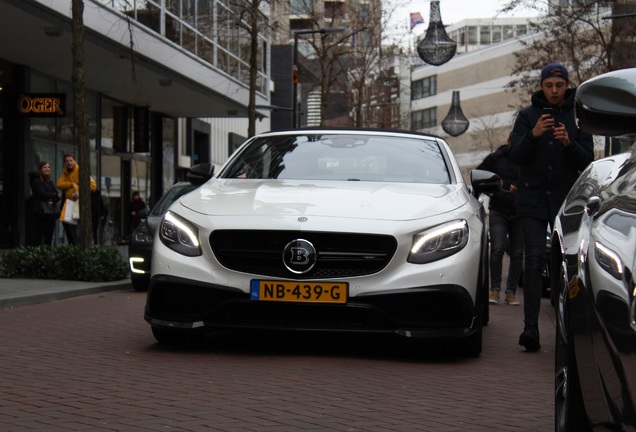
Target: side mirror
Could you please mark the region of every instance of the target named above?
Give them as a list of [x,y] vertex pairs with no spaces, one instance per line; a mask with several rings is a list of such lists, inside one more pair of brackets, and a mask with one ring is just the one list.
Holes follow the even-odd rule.
[[195,165],[190,168],[186,176],[189,182],[196,185],[201,185],[206,182],[213,177],[215,166],[211,163],[208,162]]
[[502,189],[503,182],[499,176],[489,171],[481,170],[471,170],[470,173],[471,183],[473,190],[473,194],[476,198],[481,194],[495,193]]
[[603,74],[582,83],[577,89],[575,99],[575,109],[578,126],[583,130],[592,134],[607,136],[621,135],[636,132],[636,68],[619,70]]

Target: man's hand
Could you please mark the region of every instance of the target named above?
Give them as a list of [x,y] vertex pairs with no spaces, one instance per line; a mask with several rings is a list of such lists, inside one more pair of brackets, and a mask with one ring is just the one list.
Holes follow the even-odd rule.
[[532,131],[533,137],[537,138],[542,135],[546,132],[554,129],[554,124],[555,124],[553,115],[548,114],[543,114],[539,119],[536,124]]
[[570,144],[569,136],[565,126],[563,123],[558,123],[558,126],[554,128],[554,137],[563,144],[564,147],[568,147]]

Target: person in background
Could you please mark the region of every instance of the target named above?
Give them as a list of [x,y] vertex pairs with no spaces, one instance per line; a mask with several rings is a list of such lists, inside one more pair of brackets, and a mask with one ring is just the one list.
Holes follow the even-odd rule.
[[519,343],[528,351],[537,351],[541,348],[538,324],[542,292],[542,270],[545,258],[545,239],[548,226],[552,224],[567,194],[583,169],[591,163],[594,157],[592,136],[580,130],[576,125],[574,109],[575,89],[570,89],[567,69],[559,63],[549,63],[540,72],[540,89],[531,95],[531,105],[519,112],[512,131],[510,151],[511,159],[520,166],[520,172],[515,206],[522,225],[525,257],[523,276],[524,302],[524,329],[519,338]]
[[132,194],[132,200],[130,204],[130,229],[131,233],[140,224],[141,220],[139,213],[142,210],[146,208],[146,204],[141,197],[138,191],[134,191]]
[[[80,196],[79,185],[79,166],[76,162],[72,154],[64,154],[64,167],[61,174],[56,183],[57,188],[63,191],[64,197],[66,199],[70,199],[74,201],[78,200]],[[79,224],[73,224],[63,223],[64,229],[66,234],[67,240],[69,244],[79,244]],[[90,176],[90,191],[96,191],[96,181]]]
[[100,190],[97,189],[91,192],[91,210],[92,222],[93,242],[96,247],[102,243],[102,236],[108,215],[108,208],[105,203]]
[[490,263],[491,291],[489,299],[490,304],[498,304],[500,297],[502,278],[503,257],[508,245],[510,261],[504,300],[507,305],[520,305],[516,295],[517,285],[522,272],[523,258],[523,239],[520,221],[516,214],[515,203],[515,198],[517,190],[517,180],[519,176],[519,166],[512,162],[509,154],[510,134],[506,144],[502,145],[484,159],[477,169],[490,171],[500,176],[503,182],[502,189],[490,196],[489,209],[490,255]]
[[42,213],[41,208],[41,202],[51,202],[59,206],[60,197],[56,188],[50,177],[51,172],[51,168],[48,161],[43,160],[38,163],[38,170],[29,174],[30,178],[30,187],[33,195],[31,203],[34,216],[34,225],[35,239],[34,241],[36,245],[51,245],[56,223],[58,219]]

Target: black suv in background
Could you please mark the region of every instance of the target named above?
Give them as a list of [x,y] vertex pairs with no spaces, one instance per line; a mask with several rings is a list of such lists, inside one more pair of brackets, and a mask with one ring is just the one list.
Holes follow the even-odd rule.
[[[147,291],[150,279],[153,240],[156,229],[162,217],[172,203],[184,195],[198,188],[213,172],[213,165],[208,163],[193,166],[187,174],[188,181],[176,182],[169,191],[164,194],[150,211],[145,210],[142,216],[142,223],[133,231],[128,248],[129,264],[131,275],[131,281],[133,288],[137,291]],[[197,173],[202,173],[202,177]]]

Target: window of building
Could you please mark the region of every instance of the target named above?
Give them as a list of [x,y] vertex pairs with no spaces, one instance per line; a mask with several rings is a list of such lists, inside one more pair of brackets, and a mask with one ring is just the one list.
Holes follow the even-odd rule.
[[503,40],[508,40],[514,38],[514,27],[511,25],[504,25],[503,28]]
[[469,26],[468,29],[468,44],[470,45],[479,43],[478,42],[478,27],[476,26]]
[[466,44],[466,32],[465,28],[461,28],[455,33],[455,37],[453,37],[454,41],[460,45],[461,46],[467,45]]
[[413,100],[429,97],[437,94],[437,75],[432,75],[434,76],[427,77],[421,80],[414,81],[412,84],[411,94]]
[[[170,40],[184,49],[243,82],[247,83],[249,71],[249,51],[250,39],[248,31],[237,24],[237,20],[243,20],[241,24],[250,25],[241,15],[238,4],[221,0],[214,2],[207,0],[148,0],[134,2],[130,1],[96,0],[105,6],[122,12]],[[257,17],[259,42],[268,43],[268,18],[262,13]],[[300,13],[301,9],[305,15],[313,9],[313,0],[295,0],[291,2],[292,15]],[[265,95],[269,81],[265,71],[258,71],[258,91]]]
[[500,25],[493,25],[492,28],[492,43],[498,43],[502,41],[502,26]]
[[313,0],[290,0],[290,15],[294,16],[303,15],[311,15],[313,8]]
[[480,45],[489,45],[491,42],[491,30],[490,26],[480,26]]
[[[69,82],[58,81],[34,72],[31,75],[31,82],[30,91],[33,93],[52,93],[65,95],[65,112],[63,116],[57,117],[34,117],[30,118],[30,129],[31,137],[55,142],[75,145],[74,124],[74,106],[72,86]],[[97,130],[96,122],[97,98],[95,93],[87,91],[86,96],[86,107],[89,121],[88,128],[89,145],[91,149],[95,150]]]
[[437,118],[436,113],[437,109],[436,107],[427,109],[415,111],[411,113],[411,130],[419,130],[436,127],[437,123]]

